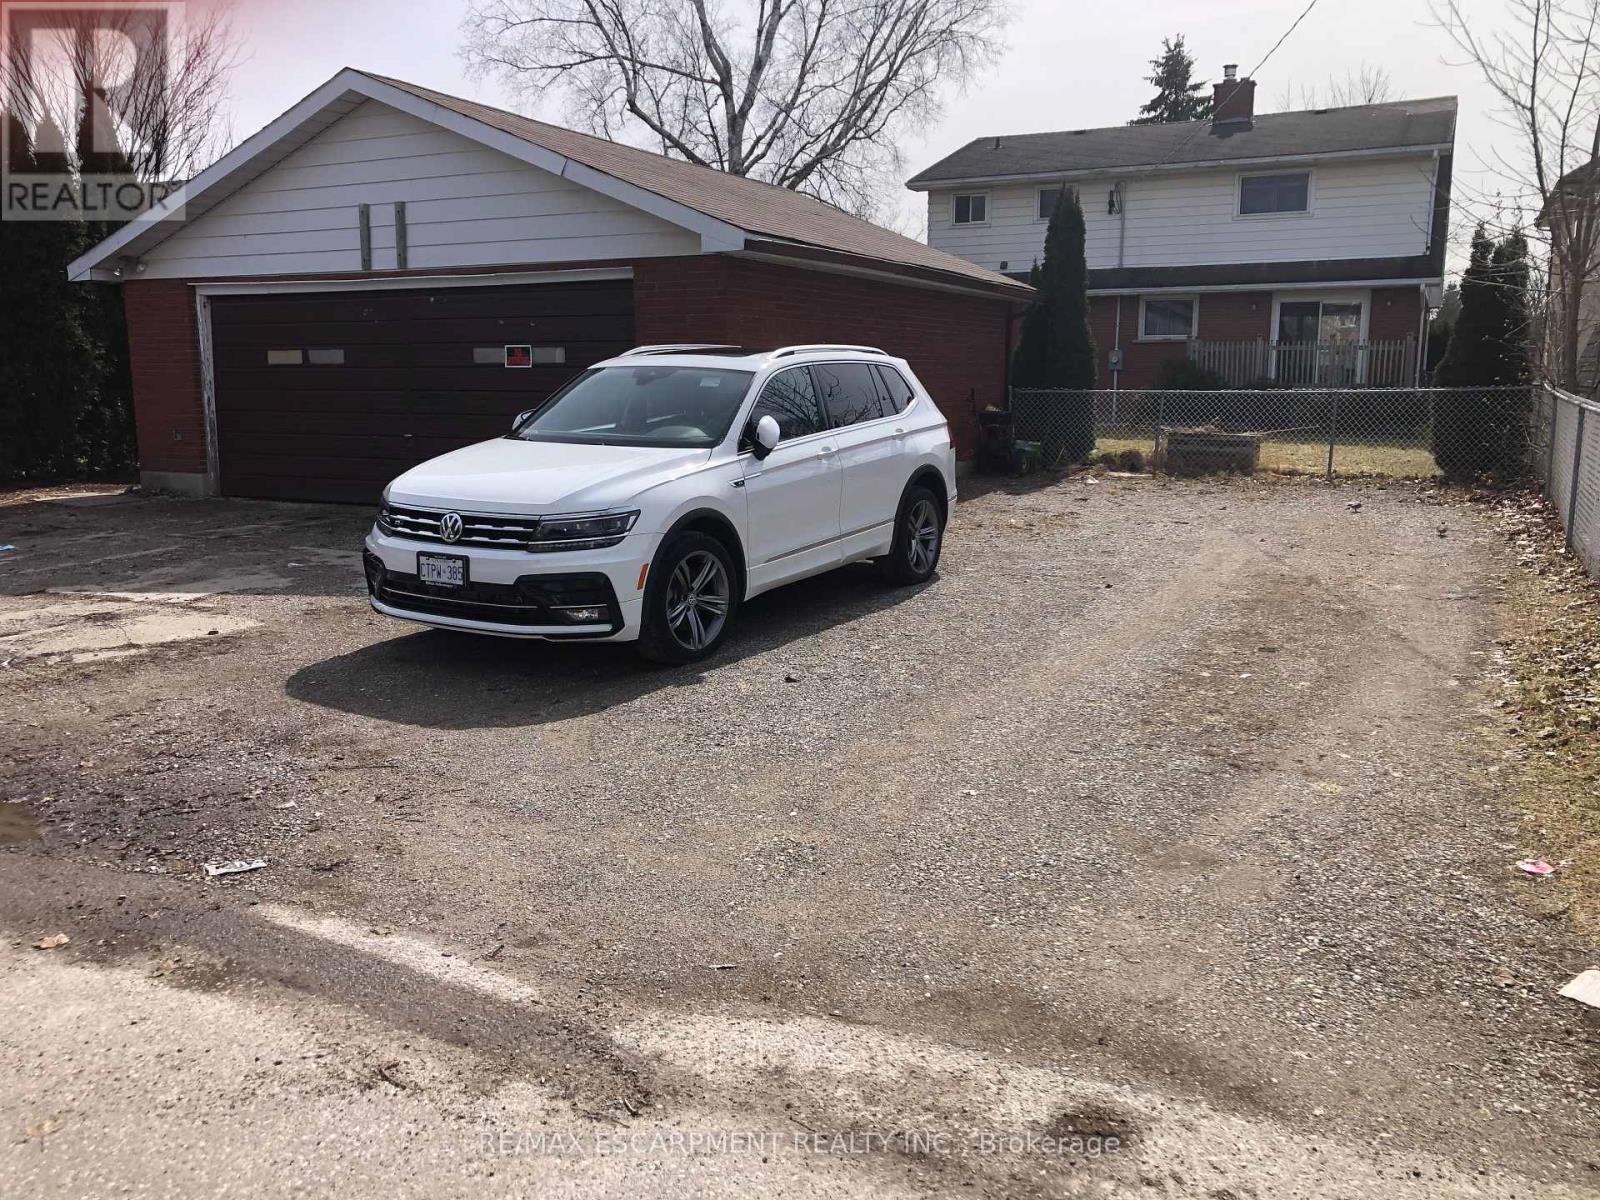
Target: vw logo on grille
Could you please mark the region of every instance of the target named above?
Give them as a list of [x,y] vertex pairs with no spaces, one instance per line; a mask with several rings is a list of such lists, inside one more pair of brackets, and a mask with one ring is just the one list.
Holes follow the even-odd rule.
[[455,543],[460,539],[463,533],[463,520],[459,513],[451,512],[441,517],[439,521],[439,532],[443,541],[447,543]]

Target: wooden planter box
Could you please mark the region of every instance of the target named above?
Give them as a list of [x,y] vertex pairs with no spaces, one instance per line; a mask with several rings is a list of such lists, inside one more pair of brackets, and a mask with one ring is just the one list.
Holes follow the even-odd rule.
[[1177,475],[1192,475],[1218,472],[1252,474],[1259,464],[1260,435],[1251,433],[1230,433],[1212,427],[1182,428],[1162,426],[1157,433],[1153,466],[1156,471]]

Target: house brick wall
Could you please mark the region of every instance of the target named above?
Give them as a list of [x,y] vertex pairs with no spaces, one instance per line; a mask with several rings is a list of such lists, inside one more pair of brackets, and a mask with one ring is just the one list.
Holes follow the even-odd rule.
[[141,473],[203,474],[207,468],[207,448],[194,289],[186,282],[133,280],[121,284],[126,314]]
[[758,347],[810,342],[836,342],[874,345],[907,360],[949,421],[958,457],[971,458],[976,446],[976,412],[988,404],[1004,405],[1008,302],[727,256],[643,260],[635,264],[635,328],[640,342],[719,341]]
[[1372,289],[1368,336],[1371,341],[1395,340],[1418,336],[1421,314],[1422,297],[1419,288],[1413,287],[1378,288]]

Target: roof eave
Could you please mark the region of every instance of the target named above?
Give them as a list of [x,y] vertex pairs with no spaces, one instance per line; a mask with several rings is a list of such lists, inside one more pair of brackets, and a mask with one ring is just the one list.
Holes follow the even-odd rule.
[[1050,182],[1079,178],[1118,177],[1193,171],[1242,168],[1265,165],[1294,164],[1355,159],[1429,155],[1453,152],[1453,141],[1409,146],[1367,148],[1356,150],[1271,155],[1248,158],[1220,159],[1147,164],[1115,164],[1067,170],[1044,170],[1021,173],[936,177],[929,177],[926,172],[913,177],[904,184],[908,190],[925,192],[953,187],[982,186],[1013,183]]
[[781,261],[791,264],[800,263],[815,269],[912,284],[921,287],[1020,303],[1029,303],[1035,292],[1031,286],[997,275],[992,279],[826,248],[807,243],[751,237],[739,256],[770,261]]

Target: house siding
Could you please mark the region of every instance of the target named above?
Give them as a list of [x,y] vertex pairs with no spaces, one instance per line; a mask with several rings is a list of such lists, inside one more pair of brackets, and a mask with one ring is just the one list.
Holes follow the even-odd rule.
[[[1120,218],[1107,212],[1108,193],[1117,179],[1114,174],[1070,182],[1080,191],[1085,213],[1087,258],[1090,269],[1205,266],[1293,261],[1414,257],[1428,252],[1432,227],[1435,161],[1430,154],[1325,163],[1314,165],[1310,214],[1263,217],[1236,216],[1237,178],[1242,173],[1300,169],[1293,165],[1198,171],[1123,178],[1126,230],[1119,230]],[[1042,254],[1046,223],[1037,219],[1037,184],[942,189],[928,192],[928,244],[992,269],[1024,272]],[[989,222],[983,226],[953,225],[951,199],[956,192],[983,191],[989,195]]]
[[370,204],[372,269],[396,268],[395,201],[406,203],[408,268],[426,270],[470,266],[563,263],[597,258],[692,254],[700,250],[698,235],[376,101],[366,101],[232,195],[196,218],[145,256],[145,278],[229,277],[361,270],[358,205]]

